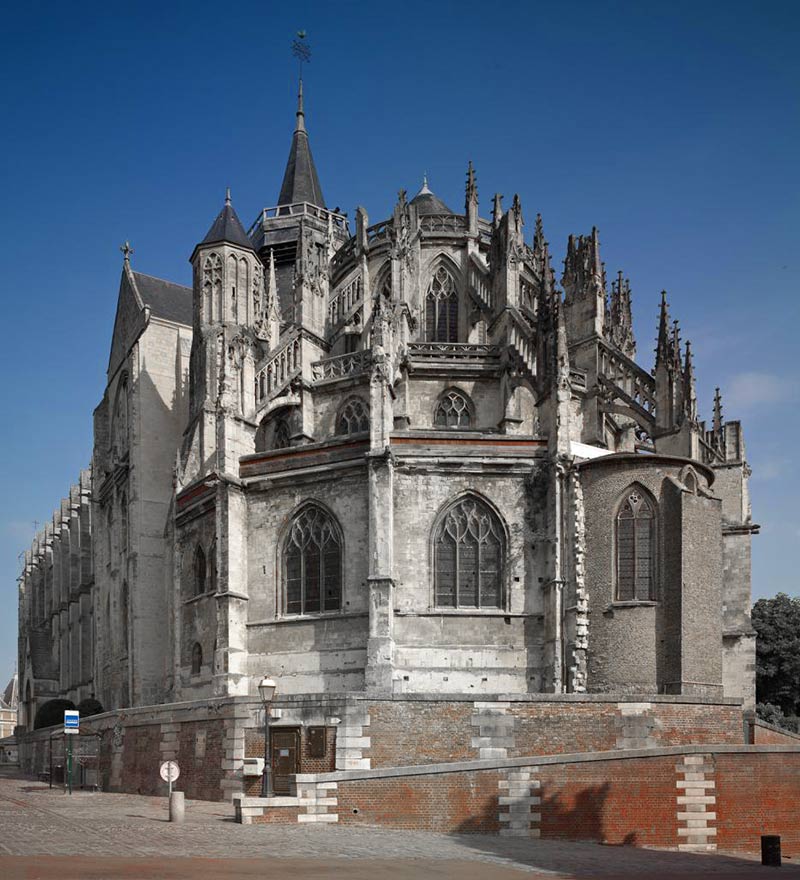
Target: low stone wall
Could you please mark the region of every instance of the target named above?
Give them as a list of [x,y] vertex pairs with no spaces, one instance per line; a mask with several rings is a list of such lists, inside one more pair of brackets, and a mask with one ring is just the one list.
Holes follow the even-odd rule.
[[279,821],[318,822],[464,833],[498,833],[504,835],[598,841],[610,844],[671,847],[691,851],[711,851],[717,848],[736,851],[759,851],[761,834],[781,834],[785,853],[800,853],[800,811],[795,810],[800,794],[800,746],[719,745],[715,747],[693,746],[449,763],[296,776],[297,797],[268,800],[244,797],[235,800],[236,819],[244,824]]

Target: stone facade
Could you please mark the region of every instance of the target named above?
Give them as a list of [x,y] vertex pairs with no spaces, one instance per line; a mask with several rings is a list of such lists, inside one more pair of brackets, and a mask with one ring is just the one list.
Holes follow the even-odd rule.
[[[134,272],[126,245],[105,393],[95,412],[92,462],[29,550],[20,583],[21,726],[28,731],[53,699],[84,705],[84,714],[181,702],[255,697],[264,673],[276,679],[279,695],[306,701],[296,726],[337,724],[336,768],[359,768],[370,758],[369,721],[346,700],[355,692],[379,699],[424,695],[447,706],[452,695],[474,702],[463,722],[481,755],[509,754],[520,734],[506,698],[540,694],[671,695],[754,704],[754,638],[750,621],[750,540],[753,533],[741,425],[724,419],[718,394],[710,426],[698,419],[691,347],[683,344],[662,297],[656,363],[652,374],[636,364],[629,285],[621,273],[608,289],[597,233],[570,239],[559,291],[540,217],[528,243],[518,196],[506,211],[496,195],[491,220],[480,217],[475,172],[468,168],[464,213],[452,211],[425,185],[412,200],[401,190],[391,217],[373,225],[359,207],[352,236],[347,216],[326,208],[311,157],[302,102],[279,206],[264,209],[246,232],[229,199],[192,255],[192,289]],[[239,768],[245,745],[220,720],[201,748]],[[644,700],[613,737],[647,745],[654,722]],[[165,756],[187,752],[189,732],[162,726],[147,733]],[[502,777],[509,786],[530,806],[536,776]]]

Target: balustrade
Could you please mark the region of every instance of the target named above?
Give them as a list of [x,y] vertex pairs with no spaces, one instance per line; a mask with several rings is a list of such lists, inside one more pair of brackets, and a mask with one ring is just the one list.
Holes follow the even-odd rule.
[[312,379],[317,380],[330,379],[359,374],[367,370],[371,363],[371,353],[368,349],[361,351],[328,358],[312,363]]
[[299,335],[292,338],[257,371],[255,377],[255,395],[257,406],[287,386],[291,380],[300,373],[302,368],[301,351],[301,339]]

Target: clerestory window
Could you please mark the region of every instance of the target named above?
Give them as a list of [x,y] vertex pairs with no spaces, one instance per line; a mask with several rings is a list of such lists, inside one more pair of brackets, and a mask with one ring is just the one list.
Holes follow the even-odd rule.
[[313,614],[340,610],[341,605],[343,543],[340,530],[334,518],[318,505],[309,504],[296,514],[290,525],[283,548],[285,596],[284,605],[286,614]]
[[654,505],[641,489],[634,487],[626,492],[616,517],[616,598],[620,601],[650,601],[655,599],[655,528],[656,522]]
[[428,341],[443,342],[456,342],[458,338],[458,295],[454,279],[443,265],[436,270],[427,291],[425,308],[426,336]]
[[503,571],[505,552],[504,532],[500,519],[486,503],[475,497],[466,497],[450,507],[440,519],[434,531],[433,542],[435,606],[446,608],[503,608]]
[[468,398],[456,389],[450,389],[443,394],[437,403],[434,413],[434,426],[452,429],[467,428],[472,426],[472,407]]

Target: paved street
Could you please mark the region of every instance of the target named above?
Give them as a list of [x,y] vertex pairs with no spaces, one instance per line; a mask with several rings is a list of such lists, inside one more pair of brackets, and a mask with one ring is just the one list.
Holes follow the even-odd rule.
[[[331,878],[337,880],[432,878],[439,880],[500,880],[524,877],[573,878],[608,877],[687,878],[701,876],[742,878],[775,877],[773,869],[763,868],[754,860],[720,855],[693,855],[582,843],[519,840],[484,836],[448,835],[328,826],[296,827],[241,826],[234,823],[229,804],[187,801],[187,821],[182,827],[167,822],[166,799],[131,795],[76,793],[70,797],[43,784],[0,775],[0,876],[4,880],[50,878],[65,880],[98,880],[118,877],[163,880],[234,878]],[[781,877],[800,877],[800,867],[785,861]]]

